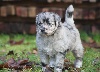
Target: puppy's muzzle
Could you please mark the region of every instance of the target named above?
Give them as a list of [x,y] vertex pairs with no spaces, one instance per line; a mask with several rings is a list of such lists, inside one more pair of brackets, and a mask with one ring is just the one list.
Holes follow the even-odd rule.
[[42,28],[41,31],[43,34],[48,34],[45,32],[45,28]]
[[44,27],[42,30],[41,28],[41,32],[44,33],[45,31]]

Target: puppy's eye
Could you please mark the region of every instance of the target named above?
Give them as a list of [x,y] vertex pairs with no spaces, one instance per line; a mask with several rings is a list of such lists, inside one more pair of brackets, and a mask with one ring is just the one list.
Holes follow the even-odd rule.
[[48,25],[51,25],[51,23],[48,23]]
[[40,26],[43,24],[41,23],[37,24]]
[[55,25],[53,22],[52,25]]

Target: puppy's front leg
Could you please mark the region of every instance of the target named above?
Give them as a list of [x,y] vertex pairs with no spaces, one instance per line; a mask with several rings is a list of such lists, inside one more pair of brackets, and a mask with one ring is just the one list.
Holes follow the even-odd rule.
[[42,71],[45,72],[46,70],[46,66],[47,66],[49,62],[48,59],[49,59],[48,55],[41,51],[39,51],[40,58],[42,66]]
[[55,68],[54,72],[62,72],[63,67],[64,63],[65,53],[59,52],[56,56],[56,62],[55,67],[54,70]]
[[50,59],[49,67],[54,67],[55,66],[55,62],[56,60],[55,56],[51,56]]

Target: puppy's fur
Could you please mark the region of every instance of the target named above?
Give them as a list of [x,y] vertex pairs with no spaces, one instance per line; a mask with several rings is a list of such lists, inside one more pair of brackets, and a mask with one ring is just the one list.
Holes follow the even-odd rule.
[[41,61],[41,62],[43,66],[42,68],[43,72],[45,72],[46,67],[45,66],[47,65],[51,67],[54,67],[54,72],[62,72],[64,61],[65,56],[68,51],[72,51],[76,59],[74,64],[76,68],[78,68],[82,67],[82,63],[83,51],[83,47],[80,39],[80,35],[77,29],[74,24],[73,15],[73,13],[74,9],[72,5],[71,5],[67,8],[65,16],[65,22],[63,23],[62,24],[61,19],[59,15],[52,12],[43,12],[37,15],[36,19],[37,31],[36,42],[38,49]]

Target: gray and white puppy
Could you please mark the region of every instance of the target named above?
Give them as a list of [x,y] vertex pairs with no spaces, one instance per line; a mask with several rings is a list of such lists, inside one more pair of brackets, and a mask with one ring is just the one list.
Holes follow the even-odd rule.
[[68,54],[68,51],[72,51],[72,52],[76,59],[74,64],[76,68],[78,68],[82,67],[83,50],[83,47],[81,42],[80,35],[78,30],[75,26],[73,18],[73,13],[74,9],[72,5],[71,5],[67,8],[65,16],[65,22],[63,23],[62,24],[61,19],[59,15],[55,13],[51,12],[43,12],[37,15],[36,20],[36,31],[37,29],[36,42],[37,46],[40,57],[41,62],[43,67],[42,68],[43,72],[45,72],[46,68],[46,64],[47,65],[51,67],[54,67],[54,72],[62,72],[63,67],[64,63],[64,59],[67,52]]

